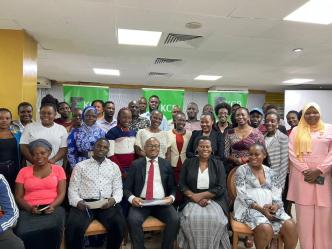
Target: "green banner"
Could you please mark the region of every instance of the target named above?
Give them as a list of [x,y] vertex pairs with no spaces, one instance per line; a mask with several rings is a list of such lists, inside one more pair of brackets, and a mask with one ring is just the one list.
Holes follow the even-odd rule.
[[63,85],[64,100],[70,104],[72,109],[79,108],[83,108],[91,104],[92,101],[98,99],[105,101],[109,100],[109,89],[108,87],[96,86],[92,86],[72,85]]
[[234,104],[239,104],[243,107],[246,107],[247,105],[248,92],[246,91],[208,91],[208,103],[212,105],[214,107],[218,104],[222,102],[225,102],[232,106]]
[[160,102],[159,110],[164,114],[168,121],[172,119],[172,109],[174,105],[178,105],[183,111],[184,94],[184,90],[176,89],[160,89],[142,88],[143,94],[144,97],[148,100],[151,95],[156,95],[159,97],[161,104]]

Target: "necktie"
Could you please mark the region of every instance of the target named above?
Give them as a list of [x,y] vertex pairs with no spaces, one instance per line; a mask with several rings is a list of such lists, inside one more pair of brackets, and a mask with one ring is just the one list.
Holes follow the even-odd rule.
[[150,165],[148,173],[147,185],[146,192],[146,200],[152,200],[153,198],[153,189],[154,173],[154,166],[153,161],[155,160],[150,160]]

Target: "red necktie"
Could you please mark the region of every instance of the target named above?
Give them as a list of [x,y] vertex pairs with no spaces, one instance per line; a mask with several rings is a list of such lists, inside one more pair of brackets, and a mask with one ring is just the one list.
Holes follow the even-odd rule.
[[146,200],[152,200],[153,198],[153,189],[154,173],[154,166],[153,161],[155,160],[150,160],[150,165],[148,173],[147,185],[146,192]]

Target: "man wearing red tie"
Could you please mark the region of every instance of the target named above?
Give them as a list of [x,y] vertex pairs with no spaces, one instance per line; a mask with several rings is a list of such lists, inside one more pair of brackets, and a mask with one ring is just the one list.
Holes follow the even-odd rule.
[[[178,230],[179,222],[178,216],[176,211],[172,205],[175,199],[176,187],[175,181],[170,163],[166,160],[158,157],[160,146],[158,139],[151,137],[146,142],[144,146],[146,157],[134,161],[128,173],[124,187],[124,194],[132,206],[129,211],[128,220],[132,241],[134,249],[145,249],[144,244],[144,236],[142,226],[145,219],[149,216],[154,216],[166,224],[166,227],[164,231],[164,236],[161,248],[164,249],[171,249],[176,238]],[[153,200],[162,200],[162,205],[145,206],[146,203]]]

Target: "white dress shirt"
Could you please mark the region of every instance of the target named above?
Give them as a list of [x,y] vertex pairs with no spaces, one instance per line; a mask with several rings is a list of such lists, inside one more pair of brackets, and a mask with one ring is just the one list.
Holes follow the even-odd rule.
[[110,122],[106,121],[104,117],[103,119],[97,120],[96,123],[98,127],[99,127],[107,133],[109,130],[117,125],[117,121],[118,120],[114,119]]
[[[158,158],[154,158],[156,159],[153,159],[154,169],[153,189],[153,199],[161,199],[165,198],[165,192],[162,183],[159,165],[158,160]],[[146,158],[146,169],[145,182],[142,191],[140,195],[140,198],[145,198],[146,196],[147,184],[148,178],[148,174],[151,164],[151,159],[147,157]],[[132,203],[132,200],[136,197],[133,195],[131,195],[128,199],[129,202]],[[175,197],[171,195],[170,197],[173,199],[174,202],[175,198]]]
[[202,173],[200,169],[198,169],[197,187],[197,189],[208,189],[209,187],[209,177],[208,168],[206,168]]
[[85,199],[99,199],[104,198],[106,199],[112,197],[114,198],[116,203],[121,202],[123,195],[121,173],[118,165],[106,158],[100,165],[93,157],[78,163],[74,168],[70,181],[68,192],[69,204],[76,207],[78,202]]

